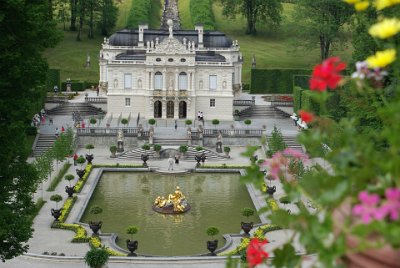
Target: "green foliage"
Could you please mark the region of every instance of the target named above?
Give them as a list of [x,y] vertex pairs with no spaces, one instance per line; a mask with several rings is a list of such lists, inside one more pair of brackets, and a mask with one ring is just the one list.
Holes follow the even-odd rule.
[[117,146],[116,145],[112,145],[112,147],[111,145],[109,149],[111,153],[116,153],[117,151]]
[[95,205],[91,207],[89,211],[90,214],[97,215],[103,212],[103,209],[99,206]]
[[71,166],[71,164],[69,163],[64,163],[63,167],[61,169],[57,175],[51,182],[51,183],[48,188],[47,191],[54,191],[55,189],[66,173]]
[[179,147],[179,151],[182,153],[186,153],[188,150],[188,146],[186,145],[182,145]]
[[309,89],[309,81],[311,77],[311,75],[293,75],[293,89],[295,90],[296,87],[299,87],[305,89]]
[[138,232],[138,227],[133,225],[129,226],[128,227],[126,230],[126,233],[133,236],[135,234]]
[[201,146],[196,146],[195,149],[197,151],[202,151],[204,148]]
[[249,119],[245,119],[247,120],[244,120],[244,124],[249,125],[253,122]]
[[86,144],[85,148],[88,150],[94,149],[94,145],[92,144]]
[[227,146],[226,145],[223,149],[225,153],[226,151],[228,154],[231,150],[231,148]]
[[232,0],[222,0],[221,2],[223,6],[223,15],[233,18],[238,14],[242,14],[246,18],[247,22],[246,34],[256,34],[256,24],[261,22],[270,26],[275,26],[280,24],[281,18],[282,5],[280,0],[261,1],[247,0],[240,1]]
[[204,26],[204,30],[215,30],[215,23],[213,14],[212,9],[212,0],[197,0],[195,1],[190,1],[190,13],[192,21],[195,24],[201,24]]
[[160,144],[154,144],[153,147],[154,151],[158,152],[161,151],[162,147]]
[[185,121],[186,126],[187,125],[191,125],[192,124],[192,120],[188,119],[186,120]]
[[128,119],[124,118],[122,118],[121,121],[122,124],[124,125],[128,124]]
[[303,89],[299,87],[295,87],[293,90],[293,102],[294,106],[293,109],[296,114],[301,108],[301,98]]
[[255,211],[253,209],[246,207],[247,208],[243,208],[242,211],[242,215],[248,218],[249,217],[253,215],[254,215]]
[[102,35],[107,37],[110,33],[110,32],[114,27],[117,21],[118,9],[115,4],[114,1],[110,0],[100,0],[102,1],[98,1],[98,6],[100,11],[100,19],[98,22],[98,26],[100,29]]
[[156,122],[156,120],[154,119],[149,119],[148,122],[150,125],[154,125]]
[[142,149],[147,150],[145,151],[150,150],[150,145],[148,144],[144,144],[142,147]]
[[251,94],[259,94],[274,93],[291,94],[293,91],[294,77],[301,75],[307,75],[311,74],[311,70],[303,69],[251,69]]
[[86,161],[86,160],[81,154],[81,157],[80,155],[76,161],[77,163],[81,165],[82,168],[82,166]]
[[71,185],[71,181],[74,180],[75,176],[71,174],[66,174],[68,175],[65,175],[64,179],[68,181],[69,181],[70,187]]
[[74,134],[72,129],[68,128],[65,133],[61,133],[58,139],[55,141],[53,146],[51,150],[52,150],[52,156],[54,157],[53,159],[57,160],[57,165],[59,161],[63,161],[73,150]]
[[274,154],[279,151],[282,151],[287,148],[287,146],[283,139],[283,137],[281,131],[274,124],[274,128],[272,132],[271,131],[271,136],[268,140],[268,146],[269,150],[268,154],[270,154],[269,157],[270,157]]
[[[87,88],[86,86],[86,82],[82,81],[72,80],[70,81],[71,85],[71,90],[74,91],[83,91]],[[62,91],[66,91],[67,87],[67,82],[61,82],[61,89]]]
[[213,119],[212,122],[212,123],[215,127],[221,122],[217,119]]
[[26,135],[31,136],[36,136],[37,132],[37,128],[33,126],[28,126],[25,130]]
[[109,258],[109,254],[104,246],[100,248],[92,248],[86,253],[85,258],[85,263],[91,267],[92,268],[97,268],[101,267],[107,263]]
[[56,209],[58,209],[58,202],[62,201],[62,199],[63,199],[61,195],[57,194],[53,195],[50,197],[50,200],[56,202]]
[[46,201],[41,198],[37,198],[39,199],[37,200],[33,209],[31,212],[30,216],[30,220],[32,220],[32,222],[39,213],[41,209],[46,202]]
[[207,235],[212,237],[212,240],[214,236],[219,234],[219,232],[220,232],[218,228],[214,226],[211,226],[206,229],[206,233]]
[[46,86],[47,91],[53,91],[54,86],[58,86],[56,87],[60,88],[60,69],[50,69],[47,71]]
[[151,5],[151,0],[134,0],[136,1],[132,1],[132,2],[129,15],[126,26],[128,28],[138,28],[138,25],[142,23],[149,23],[150,19]]
[[90,124],[93,125],[97,123],[97,119],[93,117],[91,118],[90,119]]

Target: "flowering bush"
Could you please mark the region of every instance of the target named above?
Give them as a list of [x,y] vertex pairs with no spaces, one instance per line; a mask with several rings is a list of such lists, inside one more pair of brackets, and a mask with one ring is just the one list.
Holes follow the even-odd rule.
[[[380,49],[362,62],[357,63],[355,73],[350,77],[343,77],[341,73],[347,65],[336,57],[330,58],[315,67],[310,83],[311,95],[321,108],[318,115],[313,111],[303,111],[303,120],[308,120],[309,128],[302,131],[298,136],[298,141],[304,145],[307,153],[314,161],[306,163],[308,157],[291,153],[277,152],[260,167],[255,166],[248,168],[245,180],[253,182],[257,187],[265,176],[259,171],[266,168],[270,176],[281,183],[285,195],[290,200],[300,200],[292,204],[297,206],[296,212],[289,214],[283,209],[277,208],[267,199],[268,206],[272,212],[268,216],[271,223],[293,230],[309,254],[316,253],[318,267],[342,267],[342,259],[361,253],[358,257],[368,255],[370,267],[379,267],[372,260],[372,250],[383,248],[393,251],[394,256],[400,256],[400,155],[399,151],[400,145],[400,74],[399,45],[400,21],[395,16],[400,14],[400,0],[344,0],[354,5],[357,10],[374,9],[378,10],[379,22],[369,28],[370,35],[377,39]],[[270,262],[276,267],[299,267],[303,258],[296,255],[292,240],[274,251],[275,258]],[[340,97],[340,117],[335,117],[328,113],[326,102],[334,93]],[[249,266],[265,261],[264,255],[260,253]],[[249,150],[245,155],[252,155],[253,151]]]
[[52,228],[62,229],[74,231],[75,232],[75,236],[73,238],[71,242],[75,243],[79,243],[88,242],[89,240],[88,236],[87,238],[87,233],[85,229],[81,226],[77,224],[70,224],[55,222],[52,226]]
[[87,164],[85,168],[85,173],[80,181],[79,179],[75,186],[75,191],[76,193],[80,193],[88,178],[92,170],[93,166],[94,165],[88,164]]
[[62,213],[62,214],[59,218],[60,223],[61,222],[65,222],[73,206],[77,199],[77,196],[73,196],[72,198],[67,198],[62,208],[61,207]]

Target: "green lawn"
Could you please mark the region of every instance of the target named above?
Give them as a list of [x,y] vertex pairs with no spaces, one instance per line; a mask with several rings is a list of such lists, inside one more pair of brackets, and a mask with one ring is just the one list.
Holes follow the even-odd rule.
[[190,0],[179,0],[178,2],[178,6],[179,14],[181,21],[181,29],[194,29],[194,26],[191,19],[190,12]]

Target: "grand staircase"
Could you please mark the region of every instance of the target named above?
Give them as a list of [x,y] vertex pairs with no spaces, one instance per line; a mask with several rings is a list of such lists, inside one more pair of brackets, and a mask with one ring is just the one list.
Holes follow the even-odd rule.
[[72,116],[73,112],[77,113],[81,116],[86,116],[97,115],[101,113],[106,113],[101,110],[103,109],[98,108],[86,103],[72,103],[66,102],[48,111],[48,115],[68,115]]
[[269,106],[263,105],[265,106],[257,105],[252,105],[247,109],[241,112],[240,115],[241,118],[275,118],[277,119],[282,118],[287,118],[287,115],[271,106]]
[[40,134],[37,142],[35,147],[33,151],[33,156],[35,157],[39,156],[52,147],[56,139],[55,135],[53,134]]
[[288,147],[289,148],[295,149],[303,152],[303,148],[301,144],[299,144],[296,140],[296,136],[283,136],[283,139],[286,144]]

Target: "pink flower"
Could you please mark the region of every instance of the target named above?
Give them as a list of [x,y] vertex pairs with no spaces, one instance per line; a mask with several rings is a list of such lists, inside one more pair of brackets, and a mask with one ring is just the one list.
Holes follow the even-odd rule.
[[290,148],[286,148],[283,152],[284,155],[287,155],[292,157],[295,158],[304,160],[308,160],[308,156],[304,153],[302,151]]
[[400,213],[400,189],[396,188],[387,188],[385,192],[386,202],[384,202],[380,209],[380,212],[384,214],[386,217],[388,214],[391,220],[395,220],[399,219]]
[[264,245],[269,242],[266,240],[260,240],[256,238],[251,239],[251,240],[246,252],[246,258],[250,268],[252,268],[261,263],[268,258],[269,254],[263,249],[263,245]]
[[279,179],[279,178],[283,171],[284,170],[282,169],[286,167],[288,163],[288,159],[286,157],[285,158],[281,152],[276,152],[272,157],[271,159],[267,159],[264,163],[268,168],[269,173],[272,178],[275,179]]
[[320,64],[316,66],[313,71],[312,76],[310,80],[310,90],[326,91],[327,88],[333,89],[337,87],[341,79],[340,71],[342,71],[346,68],[346,64],[340,61],[339,57],[332,57],[327,59]]
[[370,194],[366,191],[364,191],[359,193],[358,197],[362,204],[358,204],[353,207],[352,211],[353,215],[361,217],[362,221],[366,224],[370,223],[373,219],[379,219],[379,220],[383,219],[384,215],[382,215],[382,212],[377,209],[377,206],[380,200],[379,196],[376,194]]

